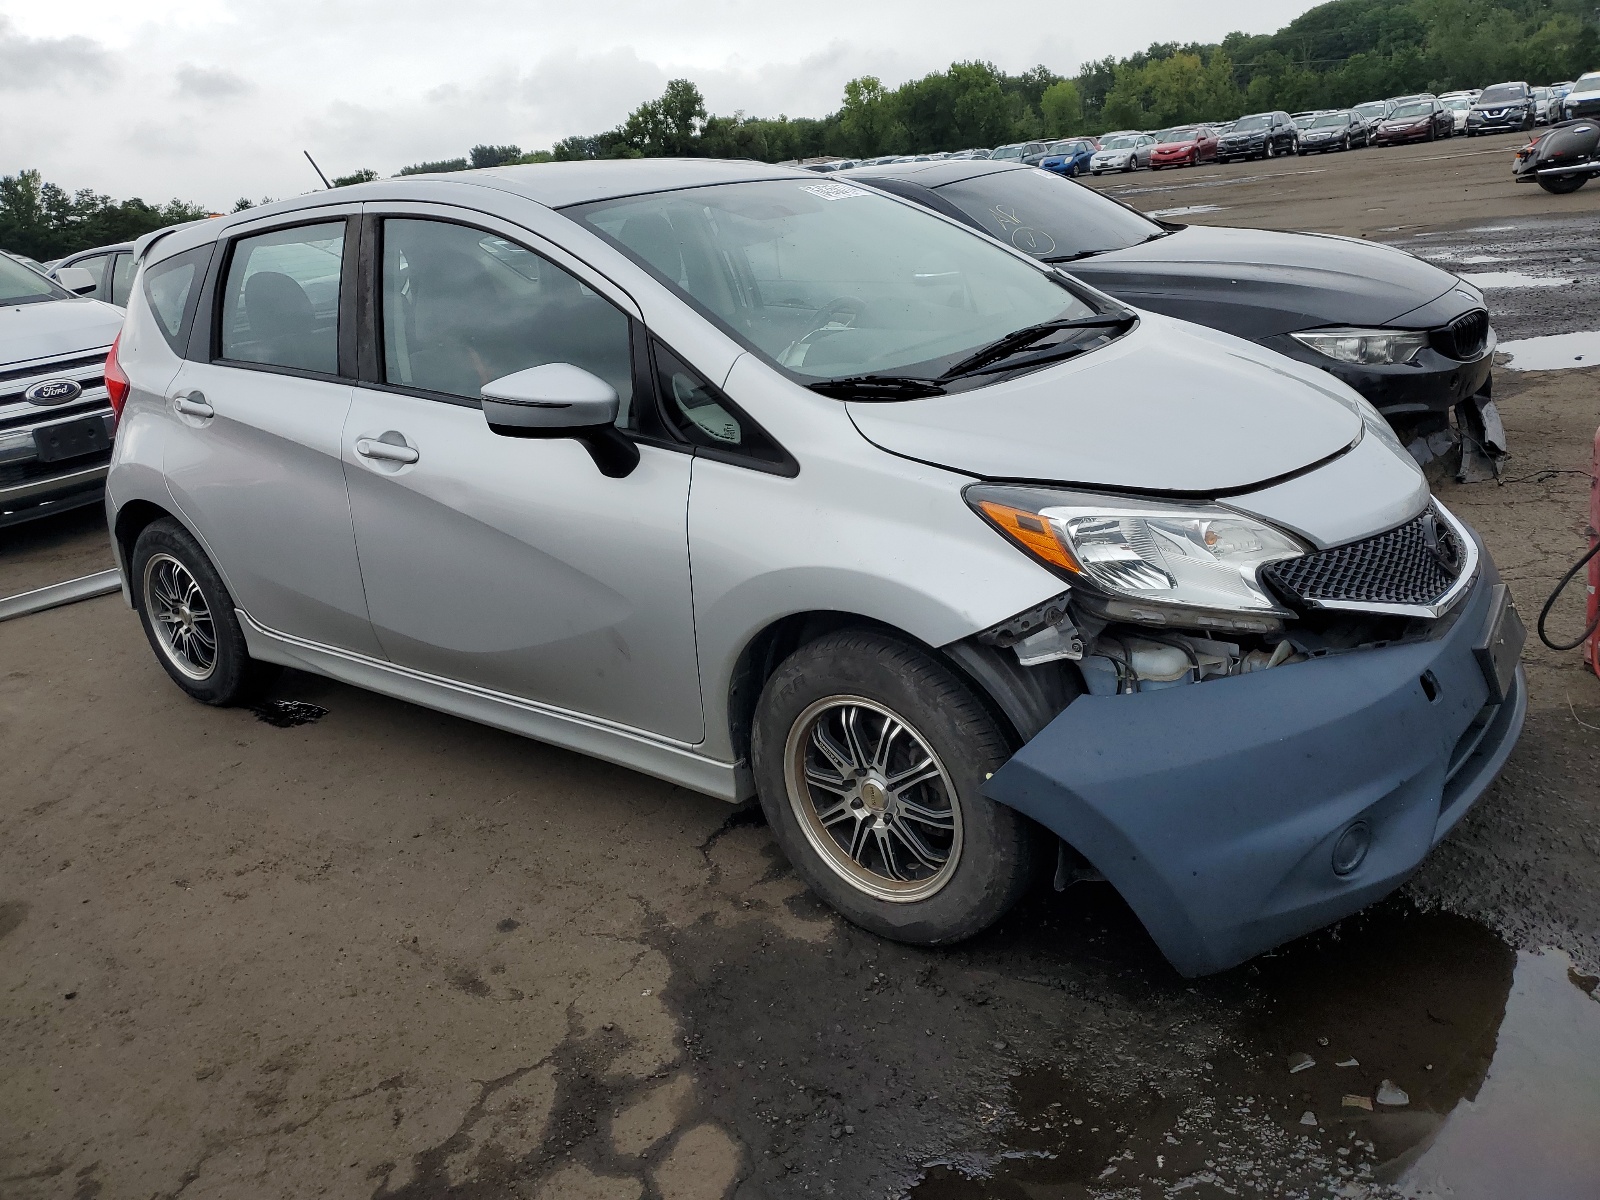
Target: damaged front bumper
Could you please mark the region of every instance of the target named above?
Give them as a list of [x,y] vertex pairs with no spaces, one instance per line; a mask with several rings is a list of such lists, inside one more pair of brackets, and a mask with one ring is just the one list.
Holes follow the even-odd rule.
[[[1084,855],[1122,894],[1172,964],[1187,977],[1217,972],[1361,909],[1399,886],[1489,786],[1517,741],[1526,711],[1526,680],[1519,664],[1522,628],[1486,552],[1474,588],[1429,640],[1335,654],[1245,675],[1130,695],[1078,697],[986,783],[984,793],[1043,824]],[[1485,662],[1500,637],[1500,678]]]

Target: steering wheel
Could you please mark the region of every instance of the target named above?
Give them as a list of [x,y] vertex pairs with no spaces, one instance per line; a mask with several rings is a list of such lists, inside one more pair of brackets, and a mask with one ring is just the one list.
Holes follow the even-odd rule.
[[797,341],[804,341],[814,334],[822,330],[835,319],[836,313],[850,312],[850,324],[861,316],[866,307],[866,302],[857,296],[844,295],[835,298],[818,309],[807,328]]

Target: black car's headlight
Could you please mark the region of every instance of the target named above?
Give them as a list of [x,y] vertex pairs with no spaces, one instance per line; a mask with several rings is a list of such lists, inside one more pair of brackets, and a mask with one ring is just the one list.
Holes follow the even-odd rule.
[[1292,333],[1294,339],[1323,355],[1338,362],[1354,365],[1399,365],[1409,363],[1429,344],[1427,332],[1394,330],[1341,328]]
[[1159,625],[1185,625],[1224,629],[1269,631],[1280,627],[1282,617],[1291,616],[1262,585],[1257,574],[1264,564],[1305,554],[1308,547],[1276,528],[1219,505],[1170,503],[1047,489],[975,484],[964,493],[969,505],[1018,548],[1096,598],[1095,607],[1107,618]]

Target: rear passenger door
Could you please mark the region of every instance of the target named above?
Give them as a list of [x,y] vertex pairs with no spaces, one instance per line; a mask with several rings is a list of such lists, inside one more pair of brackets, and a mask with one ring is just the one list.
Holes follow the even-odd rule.
[[239,606],[264,627],[300,638],[373,656],[380,653],[366,614],[342,460],[342,434],[351,403],[355,363],[354,294],[359,206],[343,205],[249,224],[224,241],[213,258],[184,363],[167,392],[170,427],[162,456],[169,489],[183,516],[205,544]]
[[[609,383],[621,398],[623,430],[635,429],[635,400],[649,394],[643,330],[630,297],[556,248],[490,216],[428,205],[394,205],[368,215],[362,261],[369,263],[360,380],[343,444],[363,580],[376,635],[390,660],[410,669],[690,744],[703,738],[689,576],[687,513],[692,455],[687,448],[644,439],[639,464],[625,479],[604,476],[578,440],[512,438],[491,431],[482,412],[482,385],[522,369],[554,362],[574,363]],[[693,396],[685,402],[708,424],[716,418]]]

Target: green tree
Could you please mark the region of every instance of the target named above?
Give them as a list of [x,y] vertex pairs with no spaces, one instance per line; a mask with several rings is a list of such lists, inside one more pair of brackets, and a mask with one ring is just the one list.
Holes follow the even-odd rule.
[[520,147],[513,145],[480,145],[471,148],[468,155],[472,169],[492,168],[515,162],[521,158],[523,153]]
[[1074,134],[1082,131],[1084,124],[1083,105],[1077,84],[1069,80],[1060,80],[1045,90],[1041,97],[1041,111],[1049,137]]
[[333,187],[341,187],[370,182],[378,178],[378,171],[368,168],[364,168],[347,175],[335,177],[332,181]]

